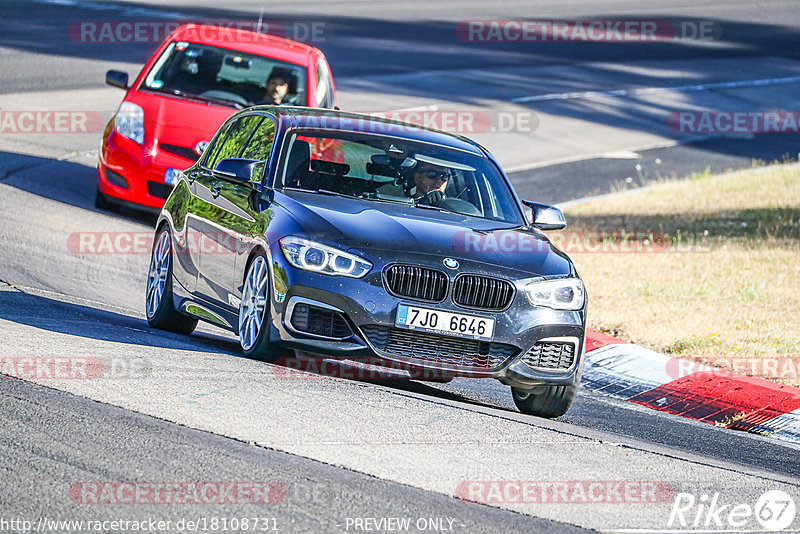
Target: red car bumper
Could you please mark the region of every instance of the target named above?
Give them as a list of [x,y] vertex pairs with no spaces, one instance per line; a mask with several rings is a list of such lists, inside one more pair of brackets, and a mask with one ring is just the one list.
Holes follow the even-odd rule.
[[[164,183],[165,173],[168,168],[184,170],[192,166],[199,156],[190,148],[160,142],[154,146],[143,146],[117,133],[112,127],[106,130],[98,166],[98,181],[100,192],[111,200],[123,201],[157,209],[162,208],[174,185]],[[184,152],[187,157],[180,156],[172,152]]]

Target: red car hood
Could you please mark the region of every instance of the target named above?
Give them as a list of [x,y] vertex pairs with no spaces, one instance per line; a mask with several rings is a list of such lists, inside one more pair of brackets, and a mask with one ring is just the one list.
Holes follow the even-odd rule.
[[178,97],[138,92],[129,96],[128,101],[143,107],[146,129],[155,128],[154,134],[159,139],[167,137],[174,139],[177,134],[171,130],[188,131],[204,136],[205,140],[210,140],[225,120],[238,110],[231,107],[225,107],[214,104],[185,100]]
[[[137,91],[127,96],[125,100],[142,107],[144,113],[146,148],[161,155],[167,144],[177,148],[167,150],[180,155],[186,162],[186,167],[196,160],[198,155],[196,148],[199,142],[209,142],[225,120],[237,111],[236,109],[200,102],[189,101],[182,98]],[[174,154],[168,157],[174,159]],[[186,155],[181,154],[184,150]]]

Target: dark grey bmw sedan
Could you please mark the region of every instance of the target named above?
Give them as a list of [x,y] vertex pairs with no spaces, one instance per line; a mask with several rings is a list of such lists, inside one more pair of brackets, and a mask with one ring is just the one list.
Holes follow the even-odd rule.
[[[586,299],[584,287],[569,257],[550,243],[543,230],[560,230],[566,225],[562,213],[552,206],[519,200],[499,165],[483,147],[463,137],[381,118],[319,109],[263,106],[242,110],[225,122],[193,168],[175,172],[176,184],[157,222],[146,293],[146,315],[151,326],[189,334],[201,319],[237,333],[245,355],[274,360],[292,349],[321,358],[377,361],[386,366],[403,369],[410,378],[448,380],[455,377],[494,378],[511,387],[514,402],[523,413],[556,418],[568,411],[580,383],[585,341]],[[523,206],[532,208],[528,219]]]

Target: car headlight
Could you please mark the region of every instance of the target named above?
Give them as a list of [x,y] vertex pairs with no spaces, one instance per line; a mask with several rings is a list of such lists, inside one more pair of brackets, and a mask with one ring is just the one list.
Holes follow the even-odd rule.
[[583,307],[585,300],[584,286],[581,280],[577,278],[565,278],[533,282],[524,287],[531,303],[536,306],[542,306],[560,310],[577,310]]
[[289,236],[280,239],[280,245],[285,257],[294,267],[324,274],[360,278],[367,274],[372,267],[371,263],[357,256],[334,248],[301,238],[293,236]]
[[128,138],[136,142],[140,145],[144,143],[144,114],[143,110],[140,106],[127,102],[123,102],[120,107],[115,117],[115,129],[119,134]]

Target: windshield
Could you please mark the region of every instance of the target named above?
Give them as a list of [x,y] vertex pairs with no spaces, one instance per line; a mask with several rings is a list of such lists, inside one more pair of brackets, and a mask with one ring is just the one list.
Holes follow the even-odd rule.
[[[240,108],[262,104],[305,105],[306,71],[304,67],[261,56],[199,44],[173,41],[151,69],[140,88],[184,96]],[[277,93],[267,92],[269,81],[273,82],[271,86],[280,83]],[[283,93],[276,103],[275,94]]]
[[454,149],[387,136],[350,132],[332,134],[301,131],[295,131],[288,136],[281,165],[275,179],[277,188],[305,190],[325,194],[336,194],[374,202],[392,202],[517,224],[523,220],[513,195],[505,179],[487,158]]

